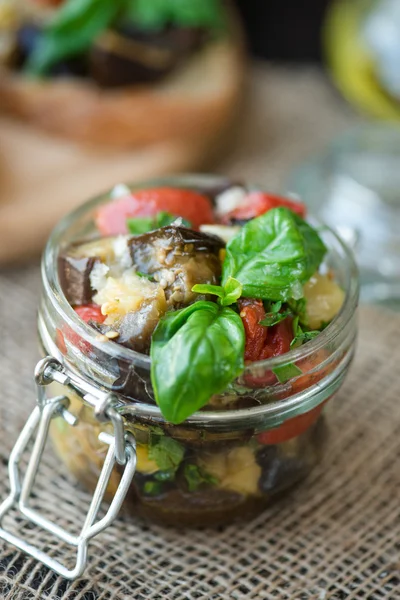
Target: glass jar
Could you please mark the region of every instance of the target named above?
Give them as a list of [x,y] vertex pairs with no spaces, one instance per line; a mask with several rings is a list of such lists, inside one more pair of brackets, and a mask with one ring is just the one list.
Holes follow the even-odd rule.
[[[123,416],[125,427],[136,438],[137,450],[136,473],[125,505],[133,514],[174,525],[216,525],[254,516],[276,496],[307,475],[319,458],[326,440],[325,417],[327,402],[340,387],[352,359],[356,334],[355,314],[358,294],[357,273],[351,254],[332,231],[323,226],[321,234],[329,250],[322,268],[332,270],[337,281],[346,291],[346,299],[340,314],[316,339],[284,356],[249,365],[242,376],[223,393],[212,398],[209,405],[179,426],[166,423],[154,402],[150,378],[150,358],[114,343],[101,341],[94,330],[82,322],[65,299],[57,275],[58,254],[72,243],[95,235],[93,217],[99,205],[110,200],[108,193],[81,207],[62,221],[52,234],[44,255],[42,273],[44,286],[39,315],[39,332],[44,354],[53,356],[90,384],[118,395],[117,411]],[[78,394],[55,384],[55,393],[67,395],[71,399],[70,411],[79,417],[78,426],[69,429],[61,419],[54,420],[51,433],[56,450],[71,470],[86,487],[94,488],[104,459],[105,449],[97,437],[104,427]],[[220,184],[221,180],[203,177],[180,177],[138,184],[131,189],[162,185],[203,188]],[[108,491],[112,495],[118,483],[119,476],[116,472]],[[155,445],[157,454],[168,451],[165,460],[153,460]],[[170,452],[180,464],[172,466]]]
[[[49,413],[46,423],[38,426],[39,418],[25,428],[20,446],[35,427],[44,435],[49,427],[56,452],[82,484],[94,492],[93,503],[81,534],[75,541],[78,548],[78,563],[74,571],[68,571],[42,554],[36,554],[19,540],[11,539],[12,543],[32,554],[66,577],[72,578],[83,572],[85,560],[85,544],[107,521],[93,524],[104,491],[111,502],[110,511],[114,519],[123,497],[125,510],[151,520],[178,526],[214,526],[252,517],[307,475],[319,459],[327,440],[327,427],[332,399],[344,380],[354,354],[358,292],[357,270],[351,253],[335,233],[325,226],[318,226],[328,250],[321,269],[332,273],[347,294],[341,311],[322,333],[305,345],[282,356],[248,365],[242,375],[222,393],[214,396],[205,408],[177,426],[166,422],[154,401],[150,377],[150,358],[109,341],[79,319],[65,297],[59,281],[58,257],[71,243],[95,237],[94,215],[101,204],[110,201],[111,192],[87,203],[65,218],[53,231],[44,254],[42,266],[43,291],[38,318],[39,338],[45,359],[38,366],[36,378],[39,388],[39,407],[43,415]],[[220,178],[189,176],[146,182],[130,189],[164,185],[209,190],[225,184]],[[24,492],[22,504],[15,485],[13,500],[21,509],[28,494]],[[73,540],[51,525],[50,530],[63,539]],[[16,463],[21,450],[16,450],[11,458]],[[0,507],[0,521],[6,509]],[[0,535],[10,541],[3,529]]]

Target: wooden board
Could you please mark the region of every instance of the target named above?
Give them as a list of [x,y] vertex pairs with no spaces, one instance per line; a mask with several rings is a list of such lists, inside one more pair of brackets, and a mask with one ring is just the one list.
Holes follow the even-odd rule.
[[159,175],[196,169],[202,161],[204,149],[180,140],[127,152],[113,152],[88,150],[69,142],[51,137],[37,129],[32,129],[24,124],[0,117],[0,265],[37,255],[41,250],[54,224],[64,215],[80,203],[120,182],[130,182]]

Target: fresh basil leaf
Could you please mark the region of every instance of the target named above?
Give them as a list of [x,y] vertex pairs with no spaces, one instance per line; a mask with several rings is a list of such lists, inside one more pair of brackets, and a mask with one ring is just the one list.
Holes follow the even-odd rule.
[[298,376],[302,374],[302,370],[293,363],[289,363],[286,365],[280,366],[273,369],[272,370],[275,375],[280,383],[285,383],[291,379]]
[[270,311],[272,313],[278,314],[280,311],[282,307],[282,303],[281,301],[277,301],[277,302],[271,304]]
[[[288,300],[288,304],[291,309],[296,316],[298,317],[297,322],[299,321],[303,323],[306,321],[306,310],[307,302],[306,298],[302,298],[297,300],[291,299]],[[295,321],[294,323],[294,328],[295,326]]]
[[192,223],[186,219],[182,217],[173,215],[165,211],[161,211],[156,215],[155,222],[156,228],[164,227],[169,225],[180,219],[181,225],[188,228],[192,228]]
[[204,27],[214,29],[219,29],[225,25],[226,19],[221,0],[131,0],[126,3],[125,17],[133,23],[144,29],[161,29],[166,26],[171,24],[183,27]]
[[161,471],[176,471],[183,459],[185,451],[183,446],[178,442],[172,438],[164,436],[158,438],[154,443],[152,438],[150,438],[149,452],[148,453],[150,459],[155,461]]
[[295,337],[292,341],[290,345],[291,348],[299,346],[304,344],[318,336],[321,332],[316,330],[314,331],[307,331],[303,332],[299,326],[298,331],[298,332]]
[[199,301],[179,311],[168,313],[161,319],[152,337],[151,350],[151,377],[156,401],[165,419],[173,423],[180,423],[207,403],[211,396],[220,392],[243,371],[245,336],[242,320],[236,312],[227,307],[221,307],[212,302]]
[[153,217],[144,217],[128,218],[126,222],[129,233],[133,235],[140,235],[171,224],[180,218],[183,226],[190,228],[192,225],[188,220],[176,216],[164,211],[162,211]]
[[237,280],[232,277],[229,277],[226,282],[224,286],[224,296],[222,300],[222,306],[228,306],[236,302],[240,298],[242,294],[243,288],[242,284]]
[[208,284],[197,284],[193,286],[192,291],[199,294],[216,295],[219,299],[219,303],[223,306],[228,306],[236,302],[240,297],[242,293],[242,285],[238,281],[233,278],[229,278],[225,286],[226,287],[212,285]]
[[280,313],[276,313],[272,312],[266,314],[264,319],[259,322],[260,325],[271,327],[281,322],[287,318],[287,317],[292,315],[292,313],[289,309]]
[[191,492],[196,491],[203,483],[208,484],[215,485],[219,482],[216,478],[205,472],[197,465],[193,464],[187,464],[184,469],[184,475],[187,482],[189,491]]
[[271,210],[245,224],[237,235],[227,245],[223,271],[222,286],[226,283],[230,276],[236,279],[243,285],[243,296],[278,301],[286,301],[292,297],[294,289],[308,280],[317,269],[326,251],[324,244],[315,230],[292,211],[284,207],[280,207]]
[[54,18],[45,29],[37,45],[28,60],[26,69],[28,73],[37,76],[48,74],[52,67],[60,61],[85,53],[90,47],[95,38],[111,24],[117,16],[122,5],[121,0],[67,0],[56,13]]
[[193,286],[191,291],[199,294],[210,295],[216,295],[218,298],[223,299],[225,295],[224,289],[222,286],[218,286],[209,284],[197,284]]

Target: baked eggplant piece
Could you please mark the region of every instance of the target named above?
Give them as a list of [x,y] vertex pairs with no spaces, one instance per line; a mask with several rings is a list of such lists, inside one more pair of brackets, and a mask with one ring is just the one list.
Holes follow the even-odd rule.
[[175,68],[188,56],[200,47],[206,38],[206,32],[199,28],[168,28],[163,30],[151,31],[140,30],[132,26],[125,25],[117,30],[107,30],[96,40],[89,54],[89,69],[92,79],[102,87],[117,87],[157,81],[168,74]]
[[58,259],[58,268],[60,283],[68,302],[73,306],[78,306],[89,304],[92,300],[94,292],[91,286],[90,277],[95,265],[102,262],[112,261],[115,257],[114,246],[115,238],[103,238],[95,241],[70,246]]
[[77,258],[67,255],[59,258],[59,273],[61,285],[65,295],[69,303],[74,306],[79,306],[89,304],[92,300],[93,292],[90,281],[90,275],[95,265],[99,260],[94,257],[87,257]]
[[134,267],[141,272],[152,276],[155,281],[159,282],[164,290],[168,305],[176,308],[187,305],[199,298],[199,295],[192,292],[192,288],[195,284],[204,283],[217,285],[221,274],[220,250],[225,247],[225,243],[219,237],[205,234],[182,227],[171,225],[149,233],[131,238],[128,243]]

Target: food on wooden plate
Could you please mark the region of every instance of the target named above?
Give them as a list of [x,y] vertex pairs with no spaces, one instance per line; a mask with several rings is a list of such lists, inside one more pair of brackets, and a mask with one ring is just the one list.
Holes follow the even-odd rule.
[[[177,510],[183,523],[218,522],[256,511],[268,498],[297,482],[319,458],[324,429],[323,401],[276,421],[275,425],[257,429],[251,426],[213,431],[189,425],[193,413],[208,415],[209,410],[228,415],[235,409],[243,411],[288,398],[307,389],[314,389],[334,371],[344,352],[317,341],[341,314],[346,295],[326,258],[328,250],[318,229],[307,222],[305,204],[233,183],[214,190],[166,186],[141,189],[118,188],[118,195],[96,208],[95,229],[90,240],[75,241],[59,255],[59,277],[66,298],[105,350],[122,346],[151,361],[147,377],[134,368],[129,381],[122,366],[117,390],[126,398],[139,402],[157,402],[163,420],[152,426],[128,420],[127,427],[137,439],[138,464],[132,493],[139,512],[167,522],[175,522]],[[75,444],[76,452],[66,451],[67,440],[57,431],[56,446],[75,472],[88,451]],[[65,335],[60,349],[66,357],[71,349],[92,359],[96,352],[95,344],[77,342],[72,335]],[[73,434],[78,440],[88,427],[98,431],[100,427],[87,411]],[[98,462],[98,442],[94,440],[89,459]]]
[[207,141],[216,140],[231,122],[242,87],[242,43],[237,20],[232,11],[222,0],[204,0],[151,2],[144,0],[62,0],[58,2],[31,0],[20,1],[0,0],[0,108],[55,133],[84,142],[123,146],[191,138],[193,144],[200,144],[200,136]]

